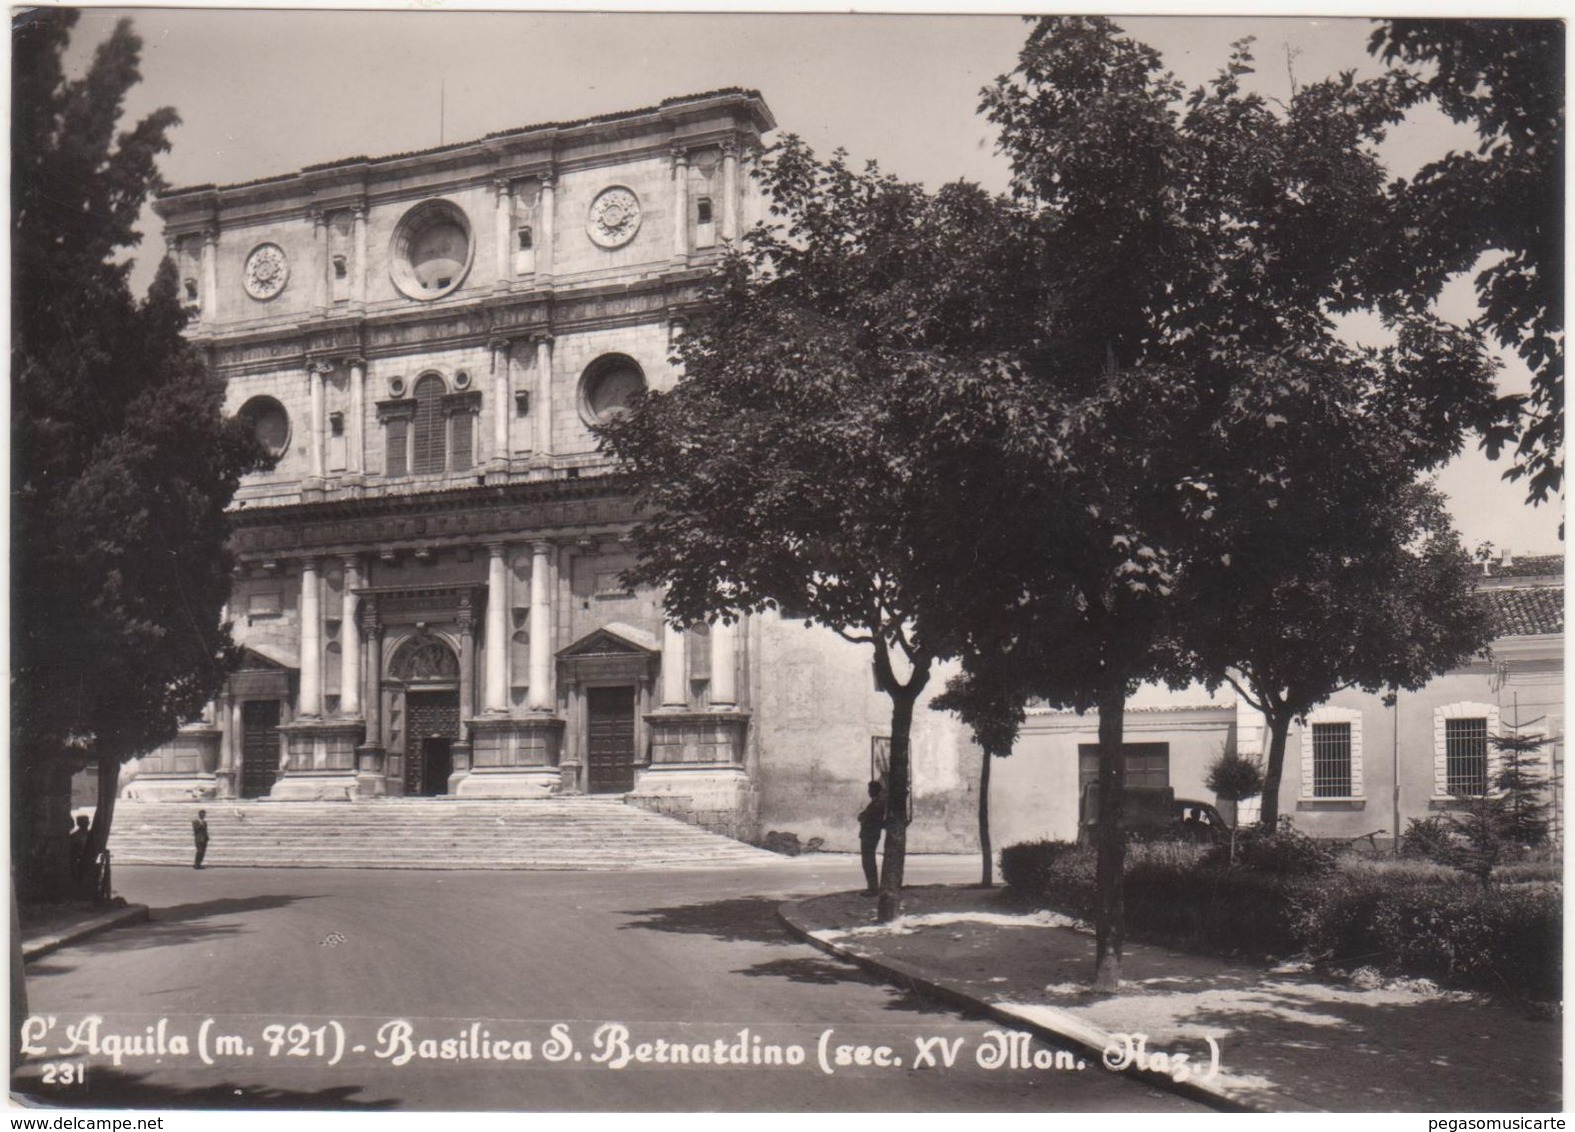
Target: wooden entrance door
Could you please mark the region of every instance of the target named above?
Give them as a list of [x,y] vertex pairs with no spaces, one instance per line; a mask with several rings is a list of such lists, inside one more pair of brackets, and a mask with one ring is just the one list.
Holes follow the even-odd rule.
[[251,700],[242,703],[242,760],[240,792],[242,798],[266,797],[277,779],[280,751],[280,742],[278,730],[280,719],[280,703],[276,700]]
[[457,691],[408,692],[406,698],[405,791],[407,795],[437,796],[447,793],[449,775],[452,769],[451,744],[459,738],[459,708]]
[[587,773],[589,793],[623,793],[633,789],[635,773],[635,689],[631,686],[616,687],[594,687],[586,689],[587,705]]

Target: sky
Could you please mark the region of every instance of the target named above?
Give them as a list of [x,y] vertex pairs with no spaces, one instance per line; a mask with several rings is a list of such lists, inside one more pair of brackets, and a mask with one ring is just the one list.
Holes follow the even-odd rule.
[[[1009,174],[988,122],[976,113],[980,88],[1012,67],[1027,28],[1017,15],[359,11],[98,8],[84,12],[67,61],[81,67],[120,16],[130,14],[144,42],[142,81],[128,99],[126,124],[159,106],[173,105],[183,118],[161,170],[171,186],[245,181],[357,155],[376,157],[480,137],[490,132],[647,106],[673,96],[736,85],[761,91],[784,132],[798,133],[820,152],[839,147],[890,172],[934,186],[963,177],[1001,191]],[[1341,70],[1377,71],[1364,46],[1372,26],[1365,18],[1230,16],[1115,17],[1128,32],[1162,51],[1168,67],[1191,87],[1215,75],[1234,41],[1253,35],[1260,66],[1252,82],[1269,97],[1288,97],[1291,79],[1309,82]],[[1560,552],[1561,503],[1529,508],[1521,485],[1500,480],[1506,466],[1472,451],[1445,469],[1439,479],[1467,546],[1487,541],[1518,554]],[[1429,159],[1473,142],[1469,130],[1427,113],[1394,133],[1384,152],[1392,174],[1408,176]],[[157,218],[146,210],[134,286],[145,287],[162,247]],[[1461,322],[1472,316],[1472,290],[1464,282],[1446,295],[1442,311]],[[1376,345],[1383,333],[1373,320],[1351,320],[1349,336]],[[1528,377],[1512,357],[1505,360],[1504,388],[1524,390]]]

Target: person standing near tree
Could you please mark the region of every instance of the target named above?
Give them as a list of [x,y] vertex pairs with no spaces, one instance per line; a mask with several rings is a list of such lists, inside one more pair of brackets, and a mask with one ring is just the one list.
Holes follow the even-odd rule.
[[861,859],[866,881],[865,895],[877,895],[879,890],[879,878],[877,862],[877,851],[884,828],[886,808],[880,781],[871,781],[868,786],[870,802],[859,814]]
[[209,841],[208,827],[205,818],[205,810],[199,810],[197,816],[192,823],[195,849],[194,869],[203,869],[203,862]]
[[69,868],[73,895],[80,896],[85,888],[84,879],[89,875],[91,863],[89,848],[91,838],[89,818],[85,815],[78,815],[69,837]]

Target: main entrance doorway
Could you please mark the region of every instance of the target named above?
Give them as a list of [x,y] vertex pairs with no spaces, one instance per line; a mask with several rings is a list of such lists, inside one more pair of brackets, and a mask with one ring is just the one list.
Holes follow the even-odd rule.
[[631,686],[587,688],[587,788],[590,793],[624,793],[633,789],[635,774],[635,688]]
[[242,703],[242,769],[240,791],[242,798],[258,798],[267,796],[277,779],[280,754],[280,740],[278,730],[280,719],[280,703],[276,700],[250,700]]
[[406,796],[439,796],[447,793],[449,776],[452,772],[452,742],[460,736],[458,690],[411,692],[406,693],[407,724],[404,775]]

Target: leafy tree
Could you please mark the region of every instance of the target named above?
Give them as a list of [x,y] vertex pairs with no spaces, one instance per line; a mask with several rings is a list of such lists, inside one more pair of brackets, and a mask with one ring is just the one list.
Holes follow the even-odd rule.
[[1263,791],[1265,781],[1263,771],[1257,760],[1245,757],[1235,752],[1224,752],[1209,765],[1205,781],[1207,788],[1220,798],[1232,803],[1230,859],[1234,864],[1236,853],[1236,838],[1239,825],[1236,809],[1240,802],[1256,797]]
[[[1245,702],[1263,715],[1268,743],[1260,825],[1275,830],[1289,727],[1342,688],[1358,687],[1370,692],[1416,689],[1484,648],[1493,635],[1489,609],[1474,597],[1475,572],[1449,520],[1442,498],[1432,488],[1390,478],[1370,464],[1367,471],[1331,469],[1325,477],[1310,476],[1277,508],[1247,516],[1227,514],[1214,532],[1228,557],[1192,592],[1185,646],[1193,671],[1211,686],[1228,681]],[[1234,511],[1227,491],[1219,507]]]
[[991,505],[973,488],[1010,415],[999,407],[1022,385],[1000,355],[1017,334],[1027,298],[1013,283],[1033,276],[1022,267],[1035,256],[1009,205],[961,183],[932,194],[868,168],[855,171],[841,153],[822,163],[795,137],[776,148],[763,175],[779,223],[758,229],[727,261],[706,304],[676,347],[684,378],[671,392],[649,394],[633,411],[599,430],[603,446],[617,457],[644,515],[633,533],[638,557],[630,582],[665,587],[668,616],[684,624],[777,607],[806,611],[808,619],[872,649],[879,686],[892,702],[890,779],[879,917],[898,915],[905,856],[911,714],[937,660],[953,650],[951,592],[980,563],[957,533],[961,514]]
[[[1391,19],[1380,21],[1370,40],[1369,51],[1386,61],[1422,66],[1426,73],[1407,89],[1407,106],[1429,101],[1454,121],[1473,125],[1480,143],[1474,153],[1451,152],[1393,187],[1392,238],[1375,244],[1393,309],[1433,300],[1450,277],[1472,269],[1487,252],[1492,256],[1474,279],[1483,323],[1504,347],[1515,350],[1532,371],[1531,395],[1506,397],[1503,406],[1520,417],[1517,459],[1506,478],[1527,478],[1528,499],[1540,504],[1561,491],[1563,436],[1563,345],[1565,24],[1549,19]],[[1495,453],[1506,432],[1489,432],[1489,450]]]
[[41,9],[18,19],[13,31],[12,663],[13,857],[20,865],[25,899],[63,893],[70,771],[96,765],[101,786],[90,845],[95,853],[108,840],[119,765],[172,737],[219,688],[230,651],[228,631],[218,623],[229,589],[225,510],[242,473],[258,465],[262,454],[246,427],[222,416],[223,386],[180,335],[184,322],[172,264],[164,262],[146,299],[134,301],[126,281],[132,264],[121,255],[140,241],[132,226],[143,199],[162,185],[154,164],[177,120],[171,109],[155,111],[127,133],[113,135],[127,90],[138,80],[139,39],[122,20],[81,79],[67,80],[60,64],[77,12]]
[[988,657],[973,655],[964,656],[962,672],[950,679],[944,692],[932,701],[932,709],[954,711],[969,728],[982,752],[979,783],[978,823],[981,858],[981,887],[993,887],[993,854],[990,827],[989,798],[992,760],[1010,755],[1025,717],[1026,694],[1017,686],[1005,653],[998,652]]
[[[1145,678],[1182,679],[1193,670],[1182,658],[1201,595],[1226,591],[1242,533],[1324,476],[1360,475],[1375,442],[1347,448],[1345,433],[1368,419],[1388,420],[1392,459],[1411,472],[1434,466],[1459,450],[1463,428],[1493,426],[1492,376],[1478,336],[1415,311],[1392,312],[1396,346],[1363,354],[1337,339],[1332,315],[1364,303],[1370,249],[1387,222],[1384,172],[1376,148],[1401,113],[1408,80],[1394,74],[1358,83],[1351,74],[1298,88],[1288,105],[1277,107],[1242,87],[1253,61],[1243,41],[1213,82],[1188,94],[1164,69],[1158,55],[1103,18],[1046,18],[1034,24],[1014,71],[984,91],[984,106],[1014,167],[1013,191],[1044,226],[1048,328],[1027,364],[1054,393],[1053,427],[1039,432],[1054,541],[1034,556],[1043,572],[1009,577],[997,593],[1022,615],[1023,631],[1058,640],[1059,653],[1040,647],[1036,688],[1052,702],[1100,714],[1100,784],[1096,987],[1113,990],[1120,978],[1122,733],[1125,698]],[[1307,407],[1318,408],[1316,429],[1297,423]]]

